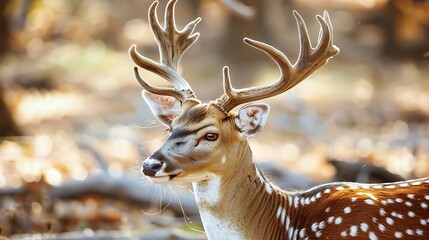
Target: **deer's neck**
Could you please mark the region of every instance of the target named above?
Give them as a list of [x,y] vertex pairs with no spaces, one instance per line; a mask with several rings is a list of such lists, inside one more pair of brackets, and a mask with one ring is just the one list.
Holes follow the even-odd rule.
[[258,169],[253,161],[251,152],[249,147],[246,143],[241,152],[234,154],[238,159],[226,159],[226,161],[235,161],[238,165],[221,174],[212,176],[209,180],[193,183],[195,195],[203,223],[208,239],[286,239],[289,223],[287,215],[289,205],[286,194],[270,183]]

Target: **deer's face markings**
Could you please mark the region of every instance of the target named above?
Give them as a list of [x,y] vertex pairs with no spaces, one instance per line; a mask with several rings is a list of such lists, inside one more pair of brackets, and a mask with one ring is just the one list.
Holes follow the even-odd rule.
[[[172,121],[170,128],[170,135],[164,143],[154,154],[144,161],[143,168],[143,172],[155,182],[160,183],[170,180],[191,182],[204,180],[214,175],[218,175],[217,168],[227,163],[227,159],[228,151],[232,148],[231,141],[235,141],[236,137],[231,137],[231,135],[238,135],[238,131],[234,127],[230,116],[227,116],[216,107],[210,104],[185,104],[186,110]],[[163,180],[158,181],[158,178]]]

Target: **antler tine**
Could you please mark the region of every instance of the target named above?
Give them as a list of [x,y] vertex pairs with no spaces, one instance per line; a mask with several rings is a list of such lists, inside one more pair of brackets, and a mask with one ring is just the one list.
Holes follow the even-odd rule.
[[265,53],[273,59],[281,70],[281,74],[278,80],[273,83],[261,86],[246,88],[238,90],[233,88],[231,82],[228,68],[224,67],[224,89],[225,93],[219,98],[215,102],[217,106],[227,113],[236,106],[245,103],[271,97],[283,93],[296,85],[327,62],[332,57],[340,51],[333,43],[333,39],[332,26],[327,12],[325,12],[323,17],[316,16],[321,26],[319,39],[316,48],[311,47],[311,43],[305,23],[299,13],[294,10],[294,13],[298,28],[300,43],[300,52],[295,64],[292,65],[286,56],[281,52],[275,48],[267,44],[247,38],[243,39],[245,43]]
[[160,95],[165,95],[174,97],[174,98],[182,100],[182,95],[178,91],[173,88],[156,87],[144,81],[140,76],[138,72],[138,68],[136,67],[134,67],[134,73],[137,80],[143,88],[152,93]]
[[178,0],[170,0],[166,7],[165,14],[164,27],[161,27],[156,12],[159,1],[154,1],[149,8],[148,13],[148,20],[154,37],[159,49],[160,59],[159,63],[139,54],[136,49],[136,45],[132,45],[128,51],[135,64],[142,68],[154,73],[160,76],[171,83],[174,88],[169,88],[157,87],[147,83],[140,77],[137,67],[134,71],[136,78],[143,88],[152,93],[171,96],[183,101],[190,98],[196,98],[189,84],[177,71],[177,67],[181,58],[185,52],[191,45],[197,41],[200,33],[193,33],[196,26],[201,19],[199,18],[189,23],[180,31],[177,30],[175,20],[175,5]]

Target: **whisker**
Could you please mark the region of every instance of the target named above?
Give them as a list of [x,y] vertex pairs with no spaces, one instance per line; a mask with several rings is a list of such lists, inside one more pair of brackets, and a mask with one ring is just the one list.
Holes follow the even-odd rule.
[[[164,207],[162,209],[162,197],[163,199],[162,195],[163,191],[161,190],[165,190],[164,191],[166,190],[161,187],[163,186],[157,185],[156,186],[159,190],[160,188],[159,192],[160,196],[160,207],[159,211],[153,212],[155,213],[150,213],[145,211],[142,209],[141,211],[146,215],[152,216],[160,214],[170,205],[171,201]],[[151,184],[151,186],[154,186],[154,184]],[[147,195],[147,190],[146,193]]]
[[170,191],[175,198],[178,202],[182,213],[183,214],[183,218],[186,226],[190,229],[196,232],[203,233],[205,234],[205,231],[200,230],[193,227],[188,223],[192,223],[192,221],[187,215],[184,210],[183,205],[180,199],[180,198],[177,193],[171,185],[167,185]]

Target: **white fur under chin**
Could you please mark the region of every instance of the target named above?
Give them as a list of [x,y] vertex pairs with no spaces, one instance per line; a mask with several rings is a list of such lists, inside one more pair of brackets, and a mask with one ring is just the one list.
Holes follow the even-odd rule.
[[221,180],[219,176],[214,175],[210,178],[204,181],[204,183],[200,182],[192,182],[195,196],[199,209],[200,214],[205,230],[208,240],[223,240],[230,239],[239,240],[244,238],[241,235],[237,230],[233,228],[234,224],[224,219],[220,219],[213,215],[210,210],[200,207],[206,205],[212,206],[216,204],[220,199],[220,190]]
[[195,182],[192,183],[194,191],[195,197],[197,203],[203,203],[209,205],[214,205],[219,201],[220,197],[220,177],[213,175],[212,177],[203,181]]

